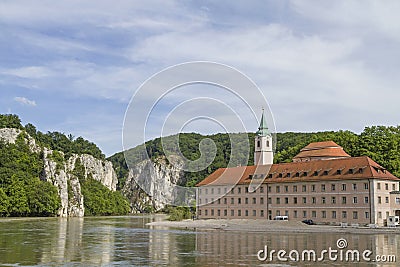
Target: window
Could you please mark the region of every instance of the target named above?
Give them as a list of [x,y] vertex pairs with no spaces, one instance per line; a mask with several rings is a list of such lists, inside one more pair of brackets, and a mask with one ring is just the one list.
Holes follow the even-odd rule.
[[238,198],[238,204],[241,204],[241,198]]
[[315,192],[315,185],[313,185],[315,184],[311,185],[311,191],[314,192]]
[[205,189],[205,194],[208,194],[208,188]]
[[297,192],[297,186],[295,184],[293,187],[293,192]]
[[257,140],[257,147],[259,148],[261,144],[260,140]]
[[379,183],[377,183],[377,189],[381,189],[381,184]]
[[332,211],[332,219],[336,219],[336,211]]
[[345,218],[343,219],[347,218],[347,211],[342,211],[342,218]]
[[241,187],[239,187],[237,188],[238,194],[241,194]]
[[347,200],[346,196],[343,196],[342,199],[342,204],[346,204]]
[[331,187],[331,191],[335,191],[335,184],[332,184]]
[[264,204],[264,198],[262,196],[260,199],[260,204]]
[[389,184],[385,183],[385,190],[388,190],[388,185]]
[[214,194],[214,188],[211,189],[211,194]]
[[199,196],[201,194],[202,190],[200,188],[199,191]]
[[249,193],[248,188],[249,187],[245,187],[245,193]]
[[395,204],[400,204],[400,197],[396,197],[395,202],[397,203]]
[[276,216],[280,216],[280,210],[277,210],[276,212]]
[[272,199],[270,198],[268,198],[268,204],[272,204]]
[[276,198],[276,204],[280,204],[280,198]]
[[221,212],[218,208],[217,213],[217,215],[220,216],[221,214]]
[[264,210],[261,210],[260,212],[260,216],[263,217],[264,217]]
[[285,216],[289,216],[289,211],[287,210],[285,210]]
[[312,197],[312,204],[316,204],[316,197]]
[[293,199],[293,203],[296,204],[297,204],[297,197],[294,197]]
[[349,174],[353,174],[353,169],[351,167],[349,170]]
[[303,204],[306,204],[307,202],[307,198],[305,197],[301,198],[303,199]]
[[303,185],[302,188],[302,192],[306,192],[306,188],[307,189],[306,185]]
[[395,191],[396,189],[396,184],[392,184],[392,190]]
[[326,204],[326,197],[322,197],[321,200],[322,204]]
[[303,172],[303,176],[307,176],[309,174],[307,172]]
[[369,203],[369,197],[365,196],[367,197],[364,197],[364,203],[367,204]]
[[201,217],[202,210],[200,208],[198,212],[199,214]]
[[211,209],[211,216],[214,216],[214,209]]
[[256,216],[256,210],[253,210],[253,216]]
[[325,189],[326,187],[323,183],[321,186],[321,191],[324,192],[325,192]]
[[227,204],[227,198],[224,198],[224,204]]
[[288,186],[285,186],[284,188],[285,192],[286,192],[290,191],[288,190]]
[[255,204],[256,204],[256,198],[254,196],[252,203]]
[[323,172],[323,175],[328,175],[329,172],[326,170]]
[[219,204],[221,204],[221,199],[218,199],[217,202]]
[[285,204],[288,204],[289,202],[289,198],[287,197],[285,197]]
[[245,204],[248,204],[248,198],[246,196],[245,200]]
[[227,216],[227,210],[225,208],[224,212],[224,216]]
[[313,177],[314,176],[318,176],[318,171],[314,171]]
[[363,168],[359,168],[358,173],[363,173]]
[[389,197],[385,197],[385,203],[389,203]]
[[353,197],[353,204],[357,204],[358,202],[358,201],[357,197]]
[[293,213],[293,217],[296,218],[297,218],[297,211],[294,211]]
[[382,202],[381,196],[378,196],[378,204],[381,204]]
[[209,215],[208,214],[208,210],[206,208],[205,212],[205,216]]
[[268,144],[270,144],[268,139],[266,142],[266,146],[269,147],[270,145]]
[[307,216],[307,211],[303,211],[303,218],[306,218]]
[[279,173],[278,177],[281,178],[283,177],[283,174],[281,173]]
[[245,210],[245,216],[248,216],[248,210]]
[[378,212],[378,218],[380,218],[381,220],[382,216],[382,212]]
[[331,199],[331,203],[334,204],[336,203],[336,197],[332,197]]
[[231,204],[234,204],[234,198],[231,198]]
[[367,190],[369,189],[369,187],[368,183],[364,183],[364,189]]
[[322,211],[322,218],[326,218],[326,211]]
[[358,212],[357,211],[353,211],[353,219],[358,219]]
[[312,217],[315,218],[316,218],[316,211],[312,211]]
[[272,178],[272,174],[268,174],[268,178]]
[[365,218],[368,219],[369,217],[369,212],[365,212]]
[[272,189],[271,186],[268,186],[268,192],[271,192]]
[[264,187],[261,186],[260,189],[260,193],[264,193]]
[[280,186],[276,186],[276,192],[279,193],[280,191]]
[[230,191],[231,194],[234,194],[234,189],[233,187]]
[[353,185],[353,190],[357,190],[357,184],[355,182]]
[[205,204],[208,204],[208,198],[205,198]]
[[234,210],[231,210],[231,216],[234,216]]
[[241,210],[238,210],[237,214],[238,212],[238,216],[241,216]]
[[286,177],[290,178],[291,174],[289,173],[287,173]]
[[341,175],[342,171],[341,169],[338,169],[336,173],[337,175]]
[[346,191],[346,184],[342,184],[342,191]]
[[295,177],[299,177],[300,175],[300,173],[298,172],[296,172]]

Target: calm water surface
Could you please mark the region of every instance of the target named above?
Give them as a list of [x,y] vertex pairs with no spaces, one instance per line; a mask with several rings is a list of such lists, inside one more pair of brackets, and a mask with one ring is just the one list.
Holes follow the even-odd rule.
[[[129,266],[400,266],[400,236],[391,234],[336,234],[268,233],[246,233],[216,230],[208,231],[197,231],[193,229],[173,229],[162,227],[148,227],[146,223],[157,220],[161,220],[161,216],[128,216],[124,217],[96,217],[63,219],[55,218],[0,219],[0,266],[108,266],[112,265]],[[257,259],[257,252],[267,246],[269,251],[283,249],[289,253],[292,250],[302,251],[308,249],[312,249],[319,253],[323,249],[337,249],[336,243],[339,238],[345,238],[348,244],[347,249],[363,251],[368,248],[375,255],[399,255],[398,263],[369,263],[361,261],[357,263],[350,263],[342,261],[303,262],[262,261]]]

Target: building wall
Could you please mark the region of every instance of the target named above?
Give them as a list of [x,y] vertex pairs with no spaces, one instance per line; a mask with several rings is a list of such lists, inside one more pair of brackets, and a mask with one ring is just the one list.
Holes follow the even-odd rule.
[[356,223],[363,224],[377,223],[379,225],[384,225],[384,220],[390,215],[394,215],[390,207],[391,200],[389,192],[399,189],[397,182],[380,180],[359,179],[361,180],[353,180],[302,182],[294,182],[263,184],[253,193],[248,192],[249,185],[237,185],[232,188],[228,186],[203,186],[199,188],[198,205],[198,217],[202,219],[209,218],[226,218],[271,219],[279,215],[287,215],[290,220],[298,220],[311,219],[318,223],[337,224],[344,222],[350,224]]

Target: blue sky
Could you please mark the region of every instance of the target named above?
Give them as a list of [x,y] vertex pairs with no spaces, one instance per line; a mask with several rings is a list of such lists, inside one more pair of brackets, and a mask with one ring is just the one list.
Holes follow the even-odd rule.
[[[84,137],[98,144],[108,156],[122,149],[121,137],[124,114],[131,97],[143,82],[152,75],[172,65],[195,60],[219,62],[235,67],[250,77],[261,89],[269,103],[275,119],[277,131],[311,131],[344,129],[359,132],[367,125],[399,125],[400,71],[400,1],[129,1],[49,1],[0,1],[0,113],[14,113],[19,115],[24,123],[32,122],[42,131],[59,131]],[[205,124],[197,129],[204,133],[216,131]],[[249,129],[257,127],[256,123],[251,123]]]

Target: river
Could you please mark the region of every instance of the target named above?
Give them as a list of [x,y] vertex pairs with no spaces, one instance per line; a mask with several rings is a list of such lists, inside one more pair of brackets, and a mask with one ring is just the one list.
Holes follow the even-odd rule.
[[[397,266],[397,263],[384,263],[372,262],[376,255],[383,256],[388,260],[389,256],[400,256],[400,235],[388,234],[292,233],[252,233],[217,230],[173,229],[157,226],[146,226],[146,223],[163,219],[162,215],[152,216],[94,217],[76,218],[6,218],[0,219],[0,266],[189,266],[329,266]],[[305,250],[315,250],[317,263],[307,258],[302,261],[301,256]],[[360,251],[360,262],[354,262],[352,256],[346,263],[347,250]],[[286,261],[277,258],[277,252],[272,254],[272,258],[265,257],[265,250],[269,257],[272,250],[285,250]],[[329,255],[320,252],[331,247],[339,252]],[[371,262],[362,259],[361,254],[368,249],[373,253],[366,258]],[[339,239],[348,243],[341,250],[336,246]],[[297,255],[294,251],[299,253],[299,261],[294,261]],[[324,259],[318,262],[318,258],[324,254]]]

